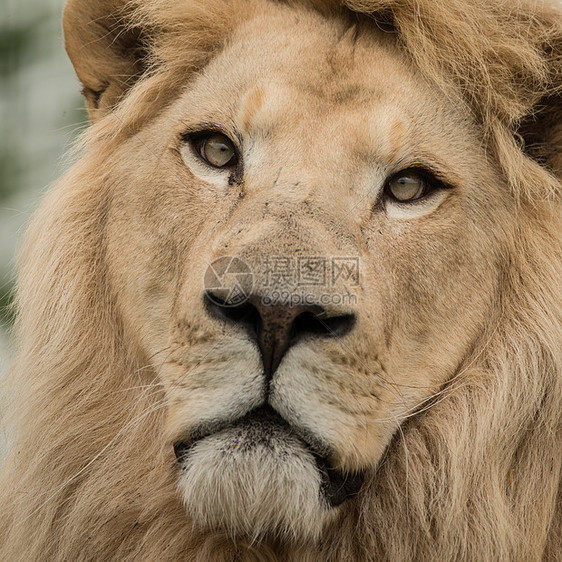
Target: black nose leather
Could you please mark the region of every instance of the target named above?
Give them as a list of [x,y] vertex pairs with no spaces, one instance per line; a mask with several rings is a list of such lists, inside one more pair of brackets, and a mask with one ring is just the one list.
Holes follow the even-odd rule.
[[256,341],[261,352],[265,376],[269,379],[276,370],[288,349],[303,336],[312,335],[316,337],[340,337],[348,333],[352,329],[355,322],[355,315],[349,314],[334,316],[329,316],[325,309],[317,305],[305,305],[265,304],[261,298],[256,296],[251,296],[241,304],[235,304],[224,301],[211,292],[206,292],[206,306],[211,314],[234,324],[243,326]]

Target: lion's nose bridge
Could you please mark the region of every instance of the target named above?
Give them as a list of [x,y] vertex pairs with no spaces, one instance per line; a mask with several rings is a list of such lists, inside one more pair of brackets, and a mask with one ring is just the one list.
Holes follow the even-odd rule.
[[359,254],[363,240],[358,227],[347,214],[332,209],[322,201],[309,196],[295,204],[288,204],[285,200],[263,199],[256,204],[249,206],[239,215],[235,217],[228,230],[228,242],[226,250],[232,255],[246,262],[251,270],[255,289],[265,294],[290,294],[293,299],[304,293],[310,298],[317,300],[335,290],[341,290],[345,280],[359,284]]
[[223,244],[218,255],[213,256],[209,262],[211,266],[207,270],[205,281],[205,290],[218,290],[224,299],[244,299],[251,294],[259,296],[265,303],[281,302],[293,306],[302,304],[327,306],[338,301],[329,297],[351,286],[358,287],[360,280],[360,259],[357,250],[351,245],[340,247],[330,241],[335,235],[324,230],[300,230],[298,224],[288,221],[279,226],[266,221],[258,228],[251,227],[247,233],[239,232],[240,240],[230,240],[228,244]]

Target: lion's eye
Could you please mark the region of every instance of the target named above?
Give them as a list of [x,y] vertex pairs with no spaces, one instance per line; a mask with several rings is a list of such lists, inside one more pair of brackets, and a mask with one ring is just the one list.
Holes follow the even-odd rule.
[[212,166],[218,168],[230,168],[237,165],[237,155],[235,147],[233,143],[229,138],[222,134],[216,133],[211,134],[198,137],[193,141],[195,149],[202,159]]
[[385,187],[385,192],[398,202],[409,202],[419,200],[429,193],[431,189],[431,184],[425,177],[418,173],[413,171],[399,173],[391,178],[387,183]]

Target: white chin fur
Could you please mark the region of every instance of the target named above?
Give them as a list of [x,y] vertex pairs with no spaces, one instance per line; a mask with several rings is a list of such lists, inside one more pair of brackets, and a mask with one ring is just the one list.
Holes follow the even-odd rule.
[[197,524],[206,529],[227,531],[233,536],[242,536],[257,541],[266,536],[285,537],[297,540],[314,540],[320,533],[324,525],[337,511],[328,507],[321,496],[321,478],[313,456],[298,439],[282,428],[271,428],[266,433],[253,427],[239,426],[226,429],[199,441],[193,446],[183,463],[179,483],[179,488],[187,511]]

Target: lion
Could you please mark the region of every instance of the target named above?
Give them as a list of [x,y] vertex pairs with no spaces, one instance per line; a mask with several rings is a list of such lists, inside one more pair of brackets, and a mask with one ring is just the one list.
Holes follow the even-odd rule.
[[65,45],[82,86],[92,124],[78,145],[74,165],[44,198],[31,221],[19,258],[15,357],[4,392],[9,449],[1,471],[0,550],[2,560],[379,561],[547,561],[562,560],[562,225],[560,209],[562,166],[562,16],[556,6],[529,0],[191,0],[179,3],[159,0],[69,0],[64,13]]

